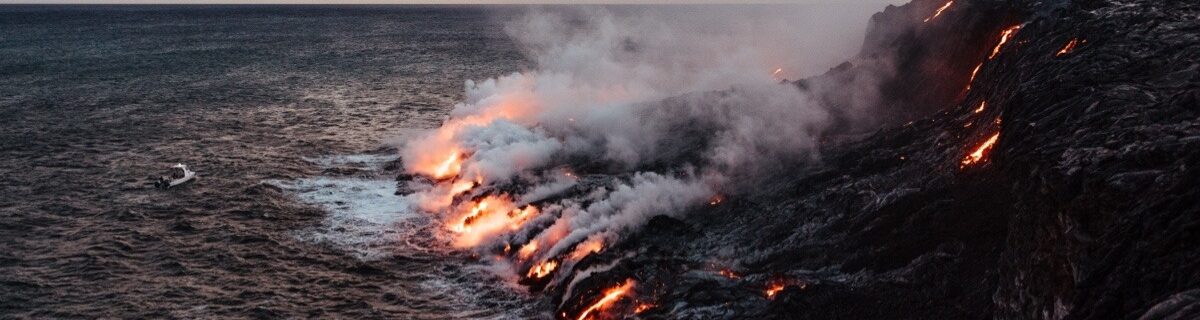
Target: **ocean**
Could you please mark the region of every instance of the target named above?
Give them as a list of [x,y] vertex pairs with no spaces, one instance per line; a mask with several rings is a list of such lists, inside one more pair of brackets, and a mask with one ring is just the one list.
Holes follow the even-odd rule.
[[[462,97],[464,81],[498,76],[531,68],[504,30],[502,21],[516,10],[506,7],[450,6],[55,6],[7,5],[0,10],[0,315],[39,318],[379,318],[414,319],[547,317],[551,308],[488,270],[480,257],[446,248],[432,241],[429,218],[390,210],[396,198],[396,144],[414,131],[436,127]],[[178,162],[198,173],[197,181],[171,190],[155,190],[153,179]]]

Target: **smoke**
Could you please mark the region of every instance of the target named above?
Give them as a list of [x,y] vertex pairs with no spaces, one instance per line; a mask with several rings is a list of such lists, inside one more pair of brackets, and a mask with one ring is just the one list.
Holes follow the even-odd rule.
[[[821,94],[780,80],[819,73],[857,52],[868,15],[880,7],[858,6],[821,6],[555,7],[534,9],[507,24],[506,31],[536,65],[537,69],[479,81],[467,80],[464,102],[457,104],[443,125],[408,142],[401,152],[408,173],[425,178],[406,182],[413,209],[441,216],[450,242],[460,248],[491,252],[501,247],[522,249],[509,260],[524,267],[539,261],[562,260],[565,268],[590,252],[580,244],[610,246],[657,215],[680,216],[721,194],[733,194],[783,167],[817,161],[817,140],[830,126],[831,109],[821,103]],[[863,85],[863,99],[871,99],[870,85]]]

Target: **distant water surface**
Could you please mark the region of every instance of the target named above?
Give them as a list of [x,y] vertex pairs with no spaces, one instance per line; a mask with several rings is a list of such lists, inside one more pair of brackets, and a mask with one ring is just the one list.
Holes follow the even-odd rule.
[[[464,80],[492,77],[529,68],[500,24],[514,10],[504,7],[370,6],[21,6],[0,6],[0,221],[0,315],[43,318],[282,317],[432,319],[463,318],[530,318],[547,309],[519,289],[505,286],[470,255],[447,251],[431,241],[425,218],[393,212],[396,171],[392,144],[414,130],[436,126],[460,97]],[[199,181],[167,192],[153,189],[149,179],[174,163],[185,163],[199,173]]]

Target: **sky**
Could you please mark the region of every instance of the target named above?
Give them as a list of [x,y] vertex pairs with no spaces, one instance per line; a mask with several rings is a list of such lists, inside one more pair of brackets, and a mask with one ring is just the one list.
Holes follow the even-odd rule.
[[754,3],[790,3],[813,4],[848,4],[858,2],[869,3],[873,5],[883,2],[899,5],[909,0],[751,0],[747,1],[729,0],[341,0],[195,0],[0,0],[0,4],[11,4],[15,3],[32,4],[67,3],[135,4],[731,4]]

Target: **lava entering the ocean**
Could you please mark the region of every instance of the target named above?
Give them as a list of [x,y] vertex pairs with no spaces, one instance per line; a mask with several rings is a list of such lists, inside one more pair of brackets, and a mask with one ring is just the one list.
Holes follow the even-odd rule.
[[555,270],[558,266],[558,262],[553,260],[549,260],[542,263],[540,263],[531,268],[527,274],[528,278],[542,278]]

